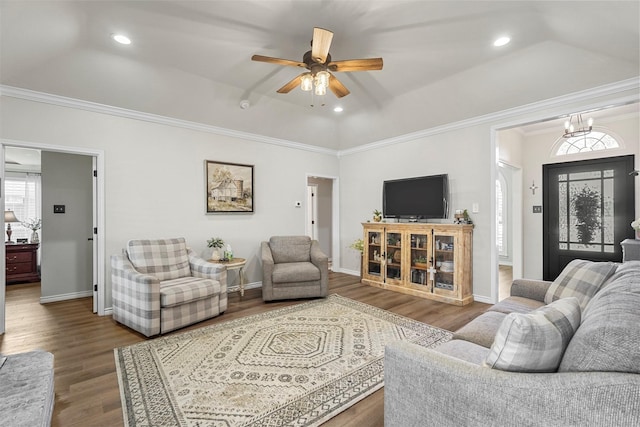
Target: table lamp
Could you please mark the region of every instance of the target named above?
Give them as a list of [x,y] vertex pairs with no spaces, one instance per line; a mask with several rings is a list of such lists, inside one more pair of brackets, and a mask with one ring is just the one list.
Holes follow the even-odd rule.
[[7,230],[6,228],[7,239],[6,243],[12,243],[11,238],[12,232],[10,223],[15,222],[20,222],[16,217],[14,212],[12,211],[4,211],[4,220],[6,224],[7,222]]

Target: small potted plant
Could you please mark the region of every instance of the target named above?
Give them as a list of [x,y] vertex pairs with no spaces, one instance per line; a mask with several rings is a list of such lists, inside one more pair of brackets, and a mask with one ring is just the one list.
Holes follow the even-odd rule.
[[362,271],[363,265],[362,260],[364,248],[364,243],[363,239],[356,239],[349,247],[359,252],[360,254],[360,276],[362,279]]
[[416,258],[414,258],[413,261],[414,266],[420,268],[427,268],[428,266],[428,262],[426,257],[422,256]]
[[33,243],[39,243],[39,236],[37,231],[41,228],[42,222],[42,220],[38,218],[34,218],[28,220],[24,222],[22,222],[22,225],[26,228],[31,229],[32,233],[30,237],[30,242]]
[[373,212],[373,218],[374,222],[380,222],[382,219],[382,212],[378,211],[380,210],[375,209]]
[[212,252],[211,259],[215,261],[220,260],[221,256],[220,255],[219,249],[223,248],[224,246],[224,242],[221,238],[217,237],[215,237],[208,240],[207,244],[209,248],[213,248]]

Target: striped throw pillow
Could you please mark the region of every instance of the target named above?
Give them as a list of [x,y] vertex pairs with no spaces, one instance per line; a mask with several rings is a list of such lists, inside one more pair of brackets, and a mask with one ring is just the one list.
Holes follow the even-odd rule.
[[577,259],[570,262],[553,282],[550,286],[545,295],[544,302],[548,304],[565,297],[577,297],[583,311],[590,300],[600,289],[604,284],[616,271],[617,264],[612,262],[595,262]]
[[483,365],[495,369],[518,372],[556,372],[565,350],[578,327],[581,319],[581,308],[578,300],[575,296],[561,299],[527,314],[513,313],[506,316],[498,330],[494,341]]

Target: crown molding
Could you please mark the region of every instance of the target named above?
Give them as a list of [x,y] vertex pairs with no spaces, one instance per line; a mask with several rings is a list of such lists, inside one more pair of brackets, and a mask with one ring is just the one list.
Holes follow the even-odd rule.
[[486,124],[509,120],[517,116],[540,112],[541,110],[557,108],[572,103],[590,101],[599,97],[613,95],[628,91],[638,91],[634,94],[618,101],[623,103],[636,102],[640,101],[640,76],[629,79],[545,100],[521,106],[467,119],[390,138],[337,152],[339,157],[376,149],[448,132],[482,124]]
[[333,156],[337,156],[339,151],[272,137],[220,127],[148,113],[67,97],[4,85],[0,85],[0,96],[4,96],[31,101],[49,104],[92,112],[154,123],[225,136],[274,145]]
[[[370,143],[344,150],[334,150],[296,142],[194,122],[117,107],[10,86],[0,85],[0,96],[7,96],[21,99],[133,119],[236,138],[322,154],[340,157],[381,148],[414,140],[478,125],[505,121],[521,115],[535,113],[545,109],[551,109],[561,107],[571,103],[590,101],[596,98],[633,90],[640,91],[640,76],[629,79],[529,104],[418,131]],[[623,102],[638,102],[640,98],[640,92],[624,98]]]

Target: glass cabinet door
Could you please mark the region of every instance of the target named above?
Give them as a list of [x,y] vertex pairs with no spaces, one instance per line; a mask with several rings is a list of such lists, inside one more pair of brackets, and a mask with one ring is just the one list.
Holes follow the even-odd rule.
[[385,264],[386,268],[385,283],[394,283],[401,284],[403,278],[402,269],[402,233],[400,232],[387,231],[386,238],[386,247],[385,254],[386,260]]
[[426,233],[410,233],[410,253],[411,267],[409,275],[409,282],[414,285],[428,286],[430,281],[429,274],[429,268],[431,265],[431,261],[429,252],[430,242],[430,234]]
[[364,271],[365,275],[376,276],[377,280],[380,280],[382,273],[383,250],[382,241],[383,235],[382,231],[378,231],[368,230],[366,234],[365,247],[365,262]]
[[452,294],[455,292],[457,285],[455,282],[455,262],[456,241],[455,236],[444,234],[434,234],[434,254],[436,271],[433,286],[433,292],[441,294]]

